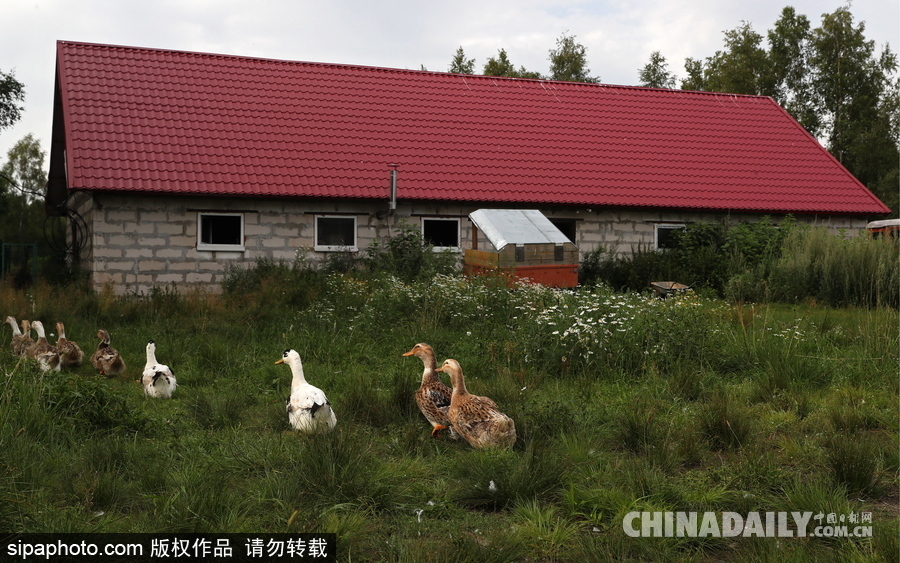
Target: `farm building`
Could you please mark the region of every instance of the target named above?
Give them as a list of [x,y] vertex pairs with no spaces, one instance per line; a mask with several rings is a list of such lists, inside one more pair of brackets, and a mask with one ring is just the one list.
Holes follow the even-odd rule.
[[793,214],[800,220],[852,231],[890,211],[769,97],[517,79],[278,60],[60,41],[57,47],[57,73],[47,205],[49,212],[70,217],[73,256],[90,272],[96,287],[112,282],[118,291],[140,291],[163,284],[218,286],[228,265],[253,264],[259,257],[290,261],[299,255],[320,261],[327,253],[364,250],[372,241],[392,235],[402,223],[418,228],[437,248],[471,249],[473,228],[467,216],[476,209],[538,209],[584,253],[601,245],[627,253],[637,245],[665,247],[666,234],[692,221],[729,219],[735,222]]

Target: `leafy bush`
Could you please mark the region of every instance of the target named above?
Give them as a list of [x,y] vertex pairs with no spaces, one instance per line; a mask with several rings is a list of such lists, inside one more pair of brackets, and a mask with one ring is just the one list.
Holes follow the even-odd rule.
[[674,249],[653,251],[643,247],[636,248],[631,255],[618,255],[602,247],[586,253],[582,261],[579,280],[582,285],[606,284],[617,290],[643,291],[653,281],[665,280],[678,281],[699,289],[707,289],[736,301],[777,301],[793,303],[811,299],[834,306],[900,307],[900,254],[891,239],[874,239],[866,236],[848,237],[832,234],[826,229],[797,225],[790,215],[777,224],[768,219],[740,224],[697,222],[674,234]]
[[281,260],[277,261],[267,258],[258,258],[253,267],[245,268],[228,266],[222,284],[222,292],[227,297],[242,300],[247,300],[269,309],[278,304],[302,308],[308,305],[320,295],[324,278],[303,261],[298,260],[290,265]]
[[457,269],[457,257],[451,251],[436,253],[433,246],[427,243],[417,228],[402,222],[398,226],[398,233],[385,241],[377,240],[367,248],[367,255],[364,261],[370,271],[392,274],[407,282],[426,279],[439,273],[451,273]]
[[653,281],[673,279],[678,277],[675,266],[674,257],[671,253],[654,251],[640,245],[629,255],[617,255],[614,251],[601,247],[585,253],[579,269],[579,284],[587,286],[606,285],[617,291],[643,291]]
[[760,221],[733,225],[726,220],[720,223],[697,222],[673,233],[673,249],[655,251],[643,246],[636,247],[630,255],[618,255],[602,247],[586,253],[581,264],[580,284],[587,285],[605,283],[617,290],[643,291],[651,281],[669,280],[678,281],[696,288],[709,288],[722,295],[726,285],[731,278],[776,258],[783,240],[794,224],[790,216],[777,225],[764,216]]

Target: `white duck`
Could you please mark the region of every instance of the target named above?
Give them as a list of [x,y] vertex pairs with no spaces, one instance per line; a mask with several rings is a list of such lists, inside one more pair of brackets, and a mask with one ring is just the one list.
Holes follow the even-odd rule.
[[146,355],[147,359],[142,375],[141,382],[143,386],[145,394],[150,397],[159,398],[171,398],[173,392],[177,386],[177,382],[173,372],[167,365],[161,364],[157,361],[155,354],[156,346],[154,340],[149,340],[146,349]]
[[322,390],[308,383],[305,378],[301,360],[299,354],[293,349],[284,350],[282,359],[278,360],[276,364],[285,363],[290,366],[293,376],[290,396],[286,402],[286,408],[290,424],[296,429],[304,433],[313,433],[328,432],[336,426],[336,416],[326,396]]
[[40,366],[43,371],[60,371],[61,367],[60,356],[56,348],[47,341],[45,330],[41,321],[35,321],[31,324],[31,328],[36,331],[38,338],[28,352],[29,356],[38,361]]

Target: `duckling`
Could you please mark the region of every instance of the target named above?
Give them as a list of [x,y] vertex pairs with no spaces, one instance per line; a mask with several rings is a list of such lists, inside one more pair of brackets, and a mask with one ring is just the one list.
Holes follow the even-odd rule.
[[38,337],[34,344],[28,351],[28,356],[38,361],[43,371],[60,371],[61,365],[59,353],[56,348],[47,341],[45,331],[41,321],[34,321],[30,326],[36,333]]
[[450,374],[453,389],[448,415],[450,422],[458,433],[475,448],[487,448],[491,447],[508,448],[515,444],[516,437],[514,421],[500,411],[494,401],[489,398],[470,394],[466,388],[461,367],[455,359],[447,359],[437,371]]
[[117,376],[124,372],[126,368],[125,363],[119,352],[110,346],[110,335],[106,330],[100,329],[96,335],[101,340],[96,351],[92,354],[91,361],[92,365],[98,370],[99,374],[109,377]]
[[447,414],[451,401],[452,389],[442,382],[435,372],[437,365],[435,354],[431,346],[424,343],[418,343],[409,351],[403,354],[404,357],[415,356],[422,360],[424,367],[420,388],[415,392],[415,400],[421,412],[432,426],[432,437],[437,438],[442,430],[450,428],[452,439],[458,438],[452,427]]
[[286,402],[286,408],[290,424],[296,429],[304,433],[311,433],[328,432],[336,426],[336,416],[327,398],[322,390],[306,382],[299,353],[292,349],[284,350],[282,359],[278,360],[275,364],[285,363],[290,366],[293,376],[290,395]]
[[11,326],[13,335],[10,346],[14,355],[19,356],[25,355],[27,348],[34,344],[29,335],[23,334],[15,318],[9,315],[4,321]]
[[56,348],[59,354],[62,367],[71,368],[76,368],[81,366],[83,361],[84,353],[80,346],[75,342],[67,339],[65,335],[65,328],[63,322],[57,322],[56,326],[58,334]]
[[149,340],[146,349],[146,355],[147,359],[141,381],[146,395],[150,397],[161,398],[171,398],[173,392],[177,386],[176,379],[172,370],[166,365],[158,363],[155,354],[156,346],[153,340]]

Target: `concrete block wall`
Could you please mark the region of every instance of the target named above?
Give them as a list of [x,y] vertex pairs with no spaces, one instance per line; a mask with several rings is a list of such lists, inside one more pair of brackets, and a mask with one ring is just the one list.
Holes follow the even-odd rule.
[[[297,258],[313,264],[326,260],[327,253],[313,251],[316,214],[354,215],[357,219],[357,246],[361,253],[374,242],[395,235],[401,222],[419,229],[422,217],[452,217],[460,219],[460,248],[472,248],[472,226],[466,216],[481,206],[401,203],[393,215],[385,216],[386,202],[279,200],[256,198],[210,198],[94,193],[80,193],[72,201],[87,224],[89,244],[81,256],[82,266],[93,272],[93,282],[97,290],[110,283],[117,293],[145,293],[154,287],[172,284],[180,290],[195,287],[218,291],[228,269],[252,267],[260,257],[292,264]],[[689,223],[703,220],[713,222],[726,218],[725,214],[570,208],[558,208],[543,210],[551,218],[575,219],[577,244],[582,255],[602,245],[625,255],[640,246],[652,248],[654,241],[654,225],[660,223]],[[245,244],[242,252],[202,251],[197,249],[198,211],[240,212],[244,215]],[[827,226],[837,233],[842,228],[851,236],[866,225],[864,219],[798,216],[797,220]],[[760,216],[751,214],[732,214],[727,216],[734,223],[759,220]]]
[[[582,255],[602,246],[611,249],[621,255],[627,255],[639,248],[654,249],[655,226],[659,224],[688,224],[704,221],[714,223],[728,220],[732,224],[760,221],[764,215],[748,213],[723,213],[679,211],[611,210],[568,210],[564,211],[544,211],[550,217],[576,219],[576,243]],[[866,220],[844,216],[795,215],[795,221],[821,227],[826,227],[834,234],[843,234],[847,236],[855,236],[865,228]],[[780,222],[785,216],[769,215],[769,219],[776,223]]]
[[[380,218],[376,213],[386,207],[386,202],[319,202],[244,198],[240,199],[181,197],[95,193],[79,195],[79,207],[89,226],[89,245],[81,257],[83,266],[93,271],[93,282],[97,290],[110,283],[117,293],[145,293],[153,287],[173,284],[179,289],[201,286],[214,291],[218,290],[229,268],[250,268],[261,258],[292,263],[299,258],[312,263],[323,262],[328,253],[313,252],[316,215],[348,215],[357,217],[357,247],[362,252],[376,240],[394,235],[401,220],[418,226],[418,219],[410,216],[409,210]],[[204,251],[197,248],[198,214],[200,212],[240,212],[244,218],[244,251]]]

